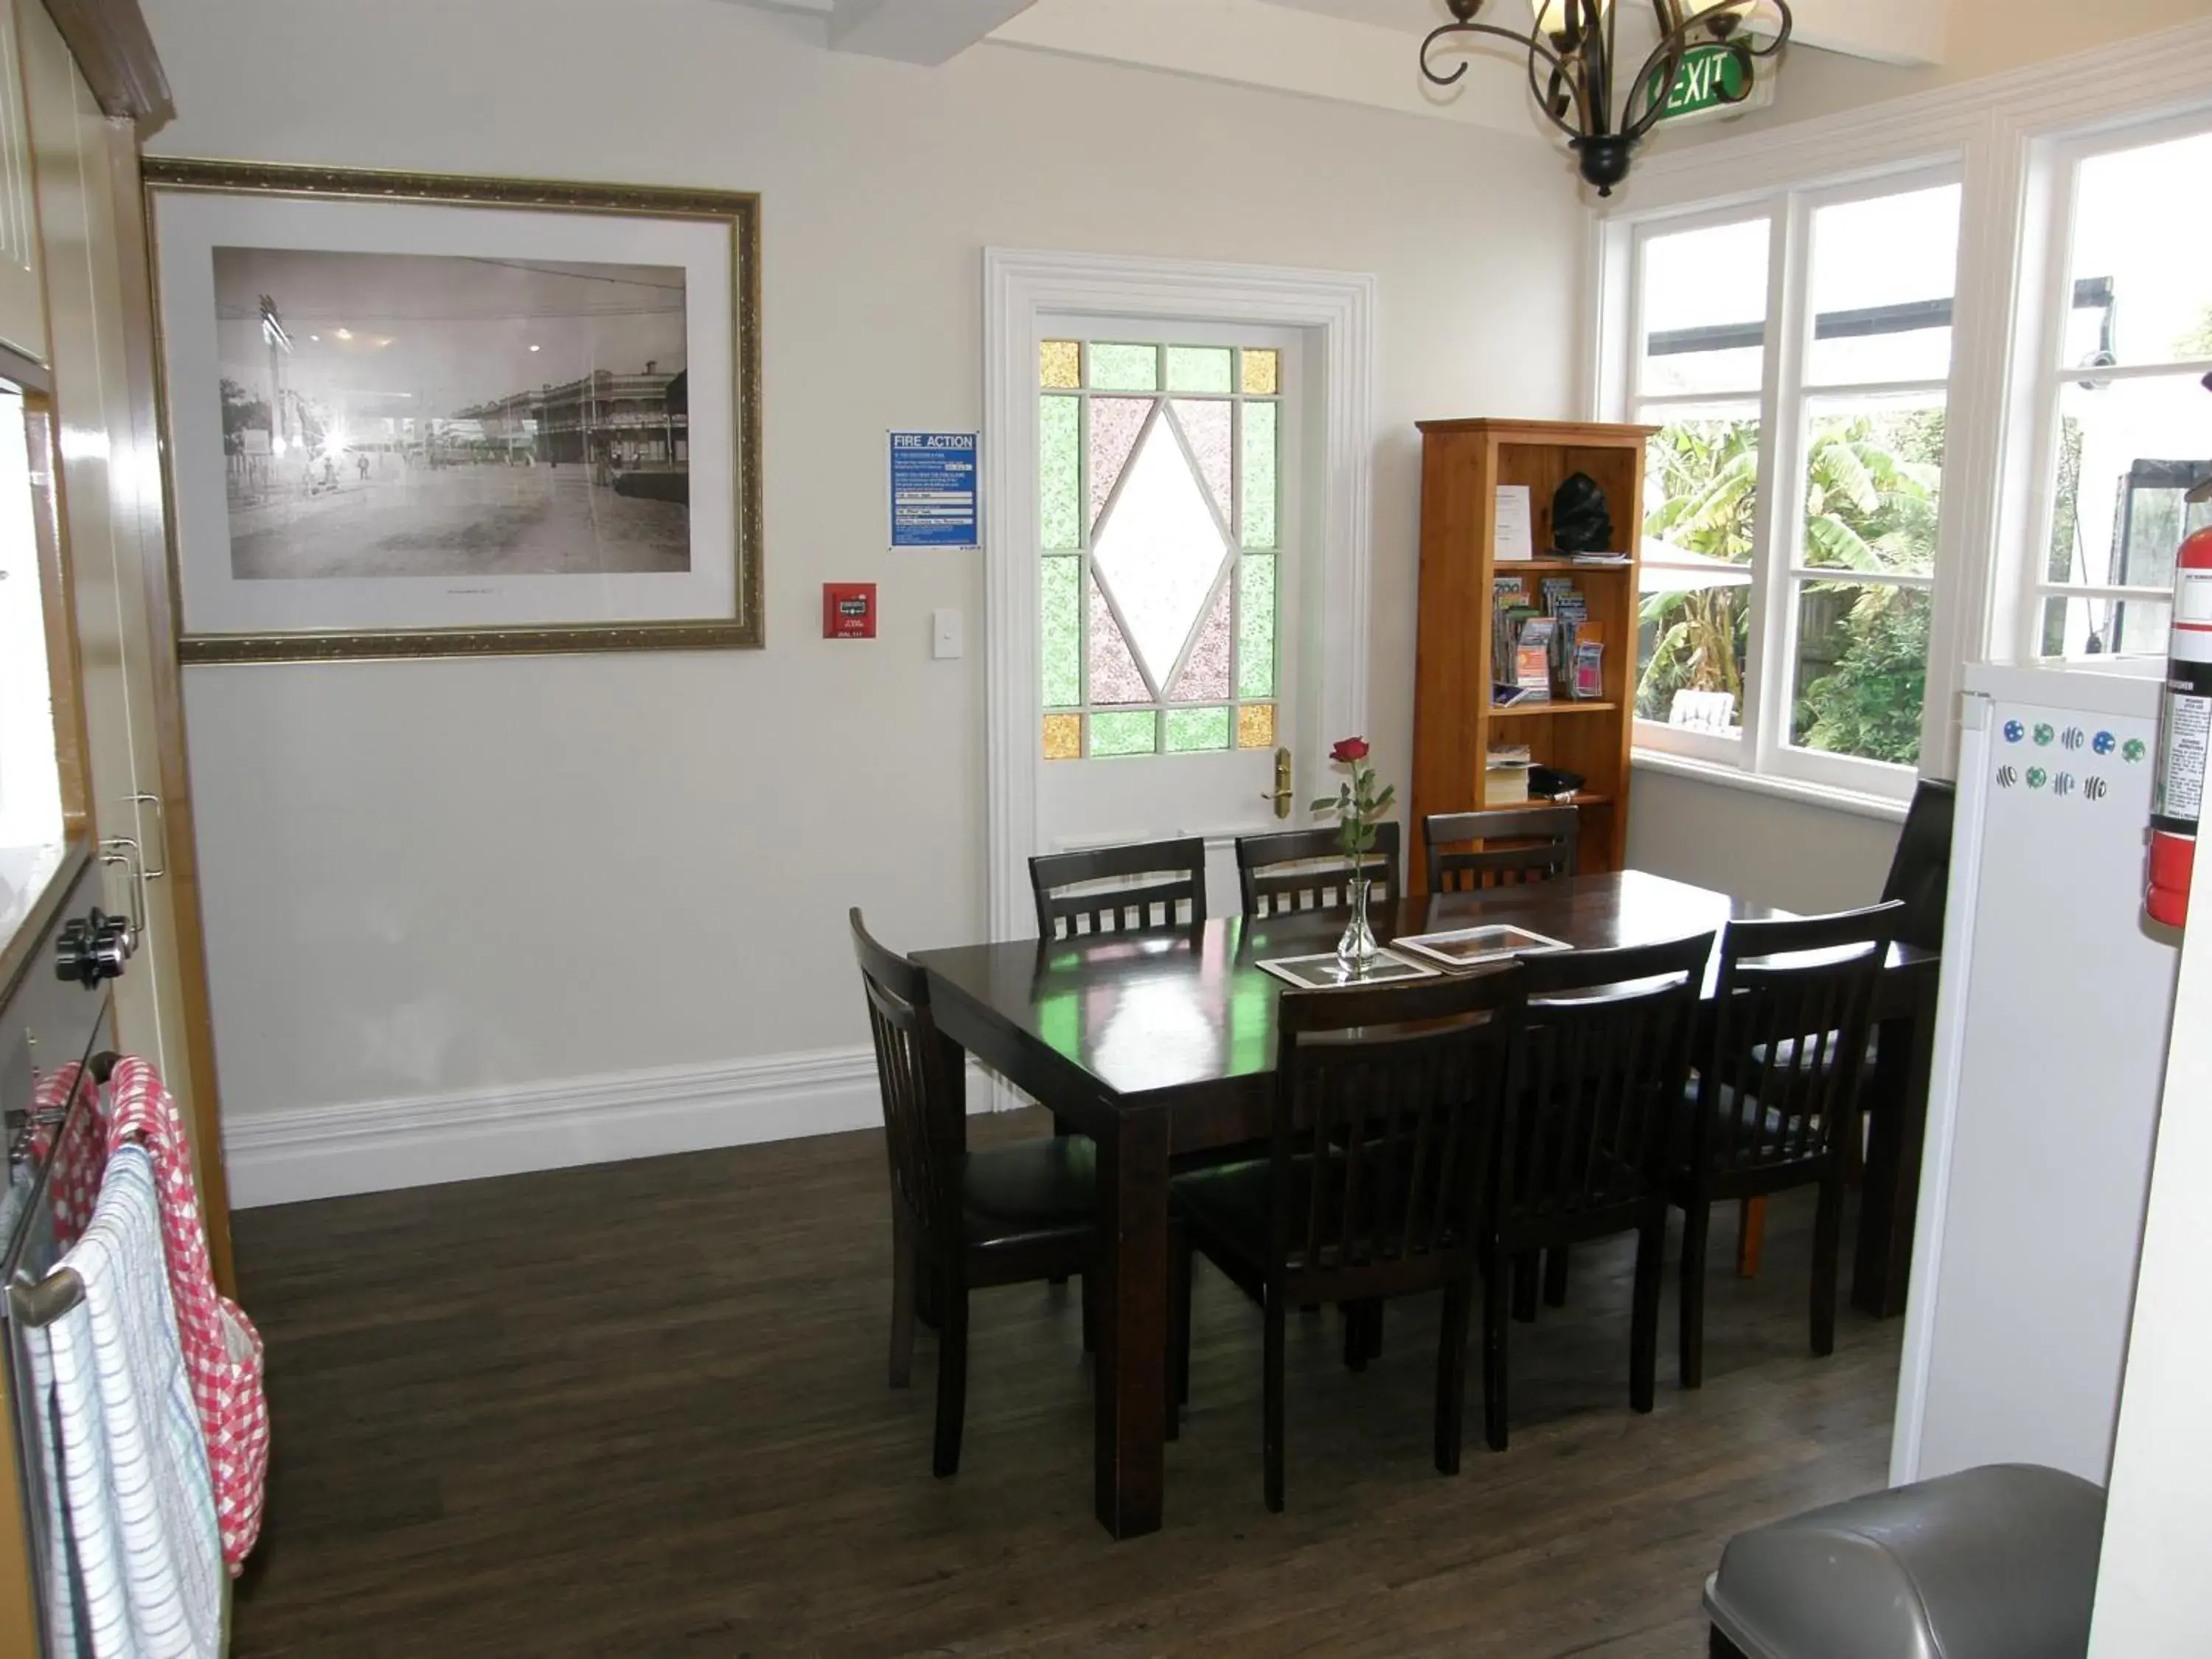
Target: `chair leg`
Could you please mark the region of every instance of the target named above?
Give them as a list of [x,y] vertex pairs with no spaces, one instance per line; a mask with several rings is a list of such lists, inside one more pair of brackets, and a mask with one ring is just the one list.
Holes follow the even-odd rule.
[[1366,1343],[1365,1347],[1366,1358],[1370,1362],[1380,1358],[1383,1344],[1383,1320],[1387,1300],[1377,1297],[1370,1304],[1365,1328]]
[[1181,1227],[1171,1227],[1170,1255],[1170,1320],[1168,1337],[1168,1374],[1166,1381],[1166,1439],[1179,1439],[1181,1409],[1188,1398],[1193,1252]]
[[[1057,1115],[1053,1115],[1053,1133],[1055,1139],[1066,1139],[1074,1133],[1069,1125]],[[1065,1274],[1050,1277],[1048,1283],[1054,1287],[1064,1286],[1068,1281],[1068,1276]],[[1088,1322],[1089,1310],[1086,1303],[1086,1352],[1091,1350]],[[1088,1280],[1085,1285],[1088,1294]]]
[[1347,1370],[1356,1372],[1364,1371],[1367,1358],[1364,1322],[1365,1304],[1358,1302],[1348,1302],[1340,1305],[1343,1328],[1343,1363]]
[[1566,1304],[1571,1254],[1566,1247],[1556,1247],[1545,1251],[1543,1285],[1543,1299],[1546,1306],[1562,1309]]
[[1285,1334],[1285,1311],[1279,1291],[1271,1285],[1264,1297],[1263,1407],[1263,1484],[1266,1505],[1270,1511],[1279,1513],[1285,1508],[1284,1448]]
[[1462,1444],[1466,1360],[1472,1284],[1463,1278],[1445,1286],[1440,1332],[1437,1382],[1435,1462],[1439,1474],[1455,1476],[1460,1471]]
[[1811,1344],[1814,1355],[1824,1357],[1833,1353],[1837,1313],[1838,1260],[1844,1194],[1842,1171],[1834,1170],[1820,1182],[1814,1234],[1811,1317]]
[[1708,1659],[1748,1659],[1747,1656],[1717,1629],[1710,1631]]
[[1634,1276],[1632,1323],[1631,1401],[1633,1412],[1649,1413],[1655,1407],[1656,1354],[1666,1231],[1663,1217],[1639,1229]]
[[1711,1203],[1699,1199],[1686,1206],[1682,1254],[1680,1308],[1680,1379],[1682,1389],[1693,1389],[1702,1385],[1705,1286]]
[[1535,1320],[1538,1295],[1540,1261],[1538,1252],[1532,1250],[1518,1254],[1512,1260],[1510,1267],[1512,1293],[1512,1317],[1522,1323],[1532,1322]]
[[1756,1279],[1759,1274],[1769,1201],[1762,1196],[1741,1200],[1736,1270],[1740,1278]]
[[958,1472],[963,1429],[968,1340],[968,1297],[964,1285],[947,1285],[942,1290],[933,1472],[939,1478],[949,1478]]
[[1509,1258],[1501,1250],[1492,1254],[1483,1294],[1483,1376],[1486,1439],[1493,1452],[1507,1449],[1507,1351],[1509,1300],[1513,1289],[1509,1284]]
[[1098,1274],[1094,1271],[1084,1273],[1080,1279],[1080,1300],[1083,1345],[1085,1354],[1095,1354],[1097,1331],[1097,1294],[1096,1288]]
[[892,1301],[889,1362],[889,1385],[895,1389],[909,1386],[914,1345],[917,1274],[921,1272],[914,1236],[914,1224],[904,1203],[893,1198],[893,1233]]

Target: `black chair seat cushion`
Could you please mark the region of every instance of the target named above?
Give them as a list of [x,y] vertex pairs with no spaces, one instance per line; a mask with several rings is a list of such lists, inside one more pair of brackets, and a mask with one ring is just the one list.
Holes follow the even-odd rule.
[[[1176,1177],[1171,1186],[1175,1204],[1189,1225],[1255,1269],[1264,1271],[1268,1246],[1271,1193],[1271,1163],[1265,1159],[1200,1170]],[[1298,1255],[1302,1231],[1310,1206],[1314,1158],[1301,1155],[1291,1161],[1290,1205],[1292,1256]],[[1364,1172],[1369,1192],[1362,1205],[1373,1204],[1380,1194],[1381,1171],[1370,1164]]]
[[1036,1139],[968,1152],[963,1164],[963,1203],[969,1235],[973,1241],[1089,1224],[1096,1218],[1096,1148],[1088,1136]]
[[[1755,1119],[1759,1128],[1759,1150],[1762,1156],[1779,1155],[1786,1122],[1782,1112],[1771,1109],[1760,1110],[1756,1101],[1748,1099],[1726,1084],[1717,1086],[1713,1108],[1715,1145],[1735,1146],[1742,1133],[1739,1127]],[[1693,1075],[1686,1090],[1686,1111],[1683,1121],[1686,1133],[1699,1105],[1701,1081]],[[1676,1152],[1677,1166],[1686,1168],[1691,1161],[1691,1147],[1686,1139]],[[1817,1119],[1813,1132],[1817,1134]]]

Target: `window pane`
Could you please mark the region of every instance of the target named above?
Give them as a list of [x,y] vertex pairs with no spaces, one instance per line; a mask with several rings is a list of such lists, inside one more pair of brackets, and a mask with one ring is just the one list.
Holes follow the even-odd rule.
[[1128,473],[1094,538],[1093,568],[1110,590],[1130,632],[1132,643],[1155,684],[1164,685],[1215,587],[1227,550],[1221,529],[1182,447],[1164,422],[1150,424]]
[[2054,595],[2045,599],[2041,653],[2050,657],[2079,657],[2100,655],[2163,656],[2168,650],[2171,605],[2166,600],[2072,598]]
[[1827,206],[1814,213],[1809,298],[1815,318],[1806,377],[1809,384],[1826,385],[1947,378],[1949,372],[1960,193],[1956,185]]
[[1166,349],[1168,389],[1177,392],[1229,393],[1232,389],[1231,354],[1230,348],[1172,346]]
[[1081,400],[1072,396],[1046,396],[1040,399],[1039,465],[1040,468],[1040,532],[1042,544],[1048,549],[1074,549],[1079,545],[1081,525],[1079,440]]
[[1644,243],[1640,289],[1644,341],[1637,386],[1646,395],[1753,390],[1761,384],[1768,283],[1769,221],[1761,219],[1650,238]]
[[1048,714],[1044,717],[1043,735],[1043,757],[1048,760],[1079,759],[1081,752],[1082,716],[1073,714]]
[[1093,398],[1089,404],[1090,437],[1090,523],[1094,533],[1098,519],[1132,453],[1155,403],[1150,398]]
[[0,394],[0,847],[42,846],[61,839],[64,817],[38,538],[22,398],[11,391]]
[[2101,362],[2134,363],[2212,358],[2212,219],[2190,210],[2212,167],[2212,133],[2095,157],[2082,162],[2077,175],[2071,264],[2075,289],[2063,362],[2071,366]]
[[1157,751],[1157,715],[1152,711],[1100,713],[1091,717],[1091,752],[1093,757],[1150,754]]
[[1273,396],[1279,389],[1279,353],[1272,349],[1246,349],[1241,353],[1242,372],[1242,389],[1246,394],[1255,396]]
[[1177,399],[1172,403],[1173,412],[1192,451],[1224,526],[1231,522],[1231,405],[1224,401]]
[[1080,349],[1079,343],[1072,340],[1046,340],[1040,343],[1040,385],[1046,389],[1075,389],[1080,386]]
[[1198,708],[1176,708],[1167,712],[1167,749],[1171,752],[1194,752],[1224,750],[1230,747],[1231,722],[1229,708],[1222,707]]
[[1079,556],[1066,556],[1045,559],[1042,590],[1042,680],[1044,705],[1048,708],[1070,708],[1081,702],[1082,617],[1079,600],[1080,577]]
[[1090,383],[1096,389],[1150,392],[1158,389],[1158,349],[1154,346],[1093,342],[1089,349],[1091,367]]
[[1152,701],[1152,691],[1139,672],[1123,633],[1104,600],[1094,574],[1088,592],[1088,633],[1089,702],[1100,705],[1146,702]]
[[1276,695],[1276,649],[1278,605],[1276,559],[1273,556],[1251,555],[1241,560],[1237,658],[1237,696],[1243,697],[1271,697]]
[[1800,747],[1898,764],[1917,763],[1929,632],[1930,596],[1923,591],[1883,586],[1806,582],[1797,589],[1798,634],[1793,687],[1791,742]]
[[1644,718],[1699,730],[1729,732],[1740,730],[1743,709],[1743,670],[1748,647],[1759,426],[1754,410],[1746,405],[1698,411],[1663,426],[1647,448],[1646,515],[1640,585],[1637,714]]
[[1270,549],[1278,545],[1278,406],[1271,403],[1248,403],[1242,405],[1243,461],[1242,545],[1252,549]]
[[1243,705],[1237,711],[1237,746],[1241,749],[1262,749],[1275,746],[1274,706],[1269,702]]
[[1944,404],[1939,399],[1817,399],[1809,405],[1807,428],[1805,522],[1799,557],[1805,566],[1915,574],[1931,574],[1935,568],[1945,436]]
[[[1186,702],[1226,699],[1231,696],[1231,584],[1224,580],[1167,701]],[[1170,748],[1174,746],[1172,720],[1170,724]]]
[[2185,505],[2186,491],[2212,470],[2212,397],[2186,374],[2087,384],[2069,382],[2062,390],[2048,580],[2100,586],[2171,586],[2176,549],[2185,534],[2212,522],[2212,508]]

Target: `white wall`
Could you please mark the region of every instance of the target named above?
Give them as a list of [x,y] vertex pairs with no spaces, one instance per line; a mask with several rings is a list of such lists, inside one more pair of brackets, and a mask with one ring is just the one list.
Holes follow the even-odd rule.
[[[906,948],[980,937],[983,927],[981,578],[977,555],[890,555],[884,550],[882,433],[891,425],[969,428],[981,420],[980,251],[988,243],[1372,270],[1382,285],[1371,714],[1382,765],[1403,776],[1410,737],[1418,479],[1414,419],[1441,415],[1571,416],[1585,217],[1559,152],[1532,139],[994,46],[935,71],[821,52],[818,22],[696,0],[149,0],[180,115],[155,146],[169,154],[755,189],[764,194],[766,651],[189,670],[186,690],[226,1126],[244,1200],[603,1153],[610,1113],[646,1111],[633,1073],[740,1078],[769,1057],[854,1052],[865,1036],[842,917],[858,902],[887,939]],[[466,1167],[440,1165],[433,1130],[444,1110],[480,1123],[509,1096],[600,1118],[593,1133],[564,1139],[524,1126]],[[639,1150],[791,1127],[792,1113],[738,1087]],[[883,636],[870,645],[816,639],[821,580],[879,580]],[[926,612],[941,605],[969,613],[968,659],[929,659]],[[414,1126],[421,1152],[359,1166],[386,1120]],[[813,1122],[872,1111],[860,1069]],[[564,1079],[629,1079],[576,1096]]]
[[1802,914],[1857,908],[1879,902],[1899,831],[1898,821],[1668,773],[1640,763],[1634,769],[1628,856],[1631,866]]

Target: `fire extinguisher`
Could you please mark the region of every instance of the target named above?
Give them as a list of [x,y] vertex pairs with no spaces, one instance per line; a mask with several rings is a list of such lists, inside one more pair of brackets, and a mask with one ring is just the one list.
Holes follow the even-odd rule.
[[2153,921],[2179,927],[2185,921],[2206,776],[2208,748],[2212,748],[2212,529],[2198,531],[2185,540],[2177,554],[2167,678],[2164,696],[2153,798],[2146,911]]

